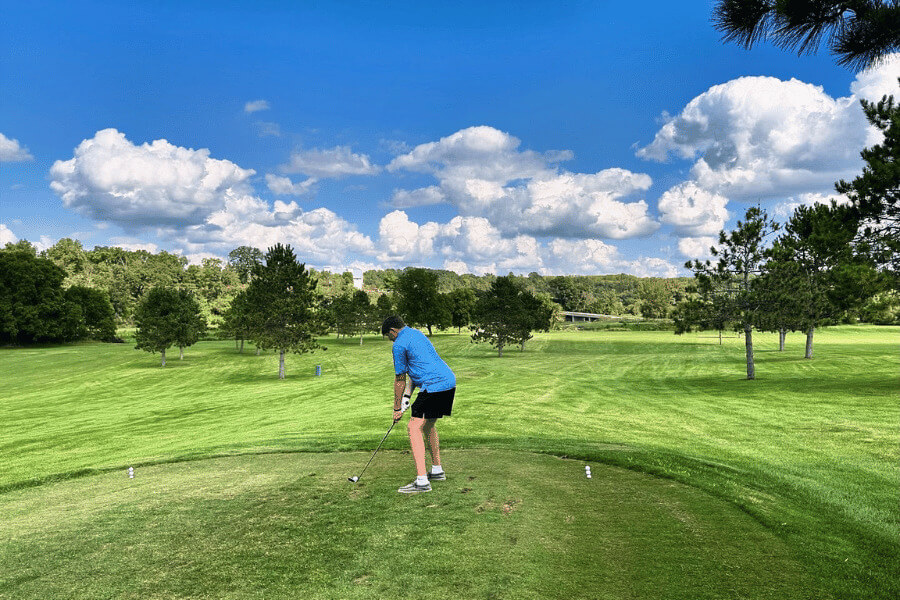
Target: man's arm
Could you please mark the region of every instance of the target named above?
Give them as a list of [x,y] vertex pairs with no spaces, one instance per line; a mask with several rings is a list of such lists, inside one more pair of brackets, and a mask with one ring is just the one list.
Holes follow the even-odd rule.
[[407,380],[407,375],[404,373],[395,376],[394,387],[394,412],[395,420],[399,420],[398,413],[402,414],[404,397],[409,398],[411,395],[414,387],[411,380]]

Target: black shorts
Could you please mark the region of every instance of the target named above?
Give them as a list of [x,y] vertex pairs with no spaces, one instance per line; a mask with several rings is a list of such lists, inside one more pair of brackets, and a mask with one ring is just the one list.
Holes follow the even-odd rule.
[[415,418],[436,419],[451,415],[452,407],[455,394],[455,387],[448,390],[429,393],[430,392],[420,391],[417,396],[415,401],[411,406],[411,416]]

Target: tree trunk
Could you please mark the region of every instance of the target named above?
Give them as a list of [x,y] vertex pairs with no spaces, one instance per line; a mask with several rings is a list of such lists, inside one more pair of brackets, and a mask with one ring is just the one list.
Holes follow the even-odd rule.
[[240,346],[239,353],[243,353],[244,341],[242,338],[240,341]]
[[183,360],[184,358],[184,356],[183,347],[179,346],[180,354],[179,360]]
[[363,335],[361,332],[360,337],[360,344],[362,347],[363,343]]
[[752,329],[748,326],[744,326],[746,354],[747,370],[747,380],[755,380],[755,369],[752,340]]
[[285,379],[285,362],[284,360],[285,350],[281,348],[280,352],[279,367],[279,379],[281,380]]
[[779,351],[784,351],[785,340],[786,336],[786,329],[782,328],[779,331]]
[[428,330],[428,336],[431,337],[432,335],[432,329],[431,324],[427,324],[426,326]]
[[723,345],[723,341],[722,330],[719,330],[718,333],[719,338],[719,342],[720,346]]
[[503,353],[503,345],[498,345],[498,357],[502,357]]
[[234,339],[235,343],[235,348],[238,349],[238,338],[236,338]]
[[807,331],[805,359],[812,359],[813,355],[813,339],[815,327],[810,327]]
[[161,366],[164,367],[165,367],[166,363],[165,349],[161,350],[162,362]]
[[258,346],[256,349],[256,356],[260,356],[260,349]]

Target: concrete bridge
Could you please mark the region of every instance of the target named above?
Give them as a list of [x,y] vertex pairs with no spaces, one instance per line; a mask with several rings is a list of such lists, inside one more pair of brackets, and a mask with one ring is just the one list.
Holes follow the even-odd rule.
[[561,311],[565,321],[570,322],[586,322],[602,320],[621,320],[625,318],[621,316],[590,313],[567,311]]

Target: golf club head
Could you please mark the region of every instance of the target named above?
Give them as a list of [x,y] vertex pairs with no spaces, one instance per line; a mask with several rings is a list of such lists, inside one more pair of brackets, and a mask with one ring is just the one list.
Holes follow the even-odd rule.
[[348,478],[348,481],[355,483],[358,481],[359,477],[355,476]]

